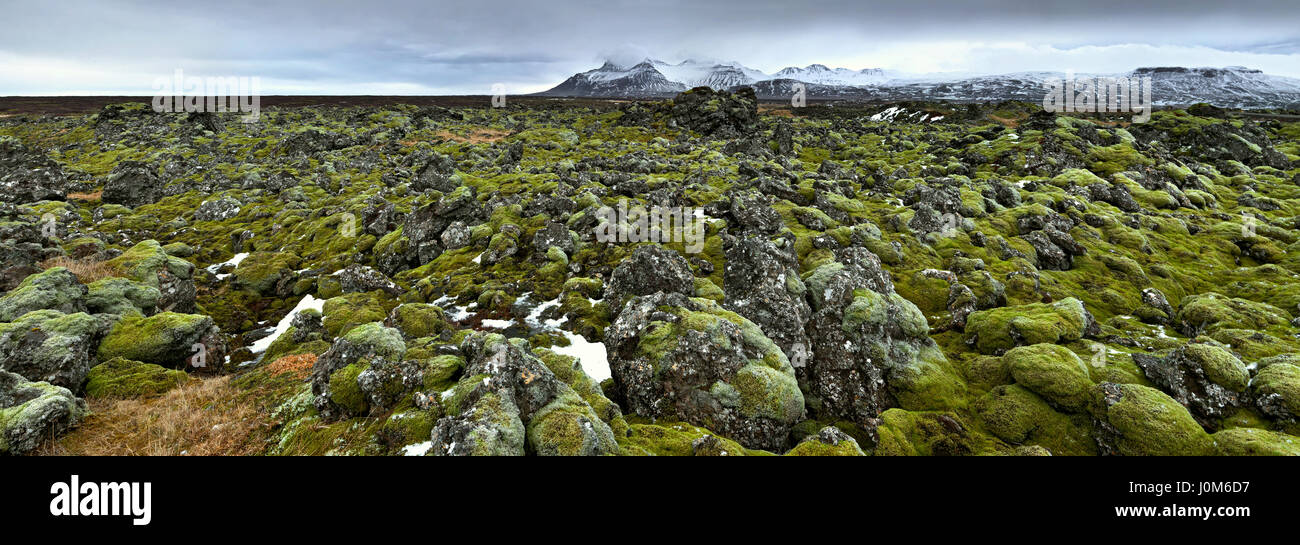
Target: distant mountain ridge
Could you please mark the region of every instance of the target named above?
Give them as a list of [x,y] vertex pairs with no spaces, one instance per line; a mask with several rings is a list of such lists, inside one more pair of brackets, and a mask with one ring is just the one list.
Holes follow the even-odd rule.
[[[705,86],[720,90],[749,85],[762,99],[790,99],[801,86],[808,99],[997,101],[1004,100],[1040,101],[1044,95],[1043,80],[1066,77],[1064,72],[1026,72],[988,75],[904,74],[876,68],[857,70],[814,64],[803,67],[787,67],[770,74],[733,62],[714,62],[689,59],[676,64],[648,58],[629,67],[606,61],[601,67],[574,75],[553,88],[537,94],[544,96],[647,98],[670,96],[693,87]],[[1145,67],[1121,74],[1075,74],[1076,78],[1107,77],[1150,77],[1153,83],[1152,101],[1157,105],[1185,105],[1203,102],[1229,108],[1300,108],[1300,79],[1265,74],[1259,70],[1232,66],[1228,67]]]

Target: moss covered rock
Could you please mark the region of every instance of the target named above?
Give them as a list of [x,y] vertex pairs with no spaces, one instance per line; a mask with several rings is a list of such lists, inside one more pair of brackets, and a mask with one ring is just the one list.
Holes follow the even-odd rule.
[[1300,456],[1300,437],[1272,431],[1252,428],[1237,428],[1220,431],[1211,436],[1216,452],[1221,455],[1228,456]]
[[193,280],[194,265],[184,259],[169,255],[156,240],[147,240],[137,244],[119,256],[109,261],[108,265],[124,273],[126,277],[159,290],[161,296],[157,306],[161,310],[182,313],[195,312],[195,288]]
[[1292,421],[1300,417],[1300,366],[1287,363],[1275,363],[1259,371],[1255,377],[1252,386],[1256,399],[1256,403],[1262,412],[1277,418]]
[[236,284],[243,288],[264,295],[274,295],[277,291],[277,286],[281,281],[292,277],[295,270],[301,262],[301,258],[290,252],[252,252],[237,265],[233,273]]
[[53,310],[37,310],[24,315],[12,322],[0,323],[0,369],[19,374],[32,380],[66,388],[75,393],[82,391],[86,375],[96,363],[95,346],[102,334],[104,326],[101,321],[85,313],[66,314]]
[[103,313],[123,315],[130,314],[138,314],[149,315],[155,312],[161,299],[161,293],[157,288],[126,278],[105,278],[89,284],[85,301],[87,310],[92,313]]
[[1161,391],[1146,386],[1131,384],[1101,383],[1096,390],[1096,417],[1098,421],[1096,432],[1101,453],[1115,455],[1204,455],[1213,452],[1210,437],[1195,420],[1185,407]]
[[86,310],[84,299],[88,291],[68,269],[61,267],[55,267],[39,273],[28,276],[19,286],[0,298],[0,321],[10,322],[31,311],[47,309],[67,313],[82,312]]
[[1046,343],[1067,343],[1080,339],[1096,325],[1091,315],[1086,311],[1082,302],[1074,298],[1067,298],[1051,304],[1034,304],[993,309],[974,312],[968,317],[966,331],[969,341],[983,354],[999,354],[1016,346]]
[[190,377],[183,371],[166,369],[158,365],[129,360],[118,357],[100,364],[91,369],[87,379],[86,392],[87,397],[125,399],[148,397],[163,393],[186,382]]
[[68,389],[52,385],[46,382],[30,382],[18,375],[0,370],[0,455],[21,455],[33,450],[44,440],[57,436],[78,425],[87,413],[85,401],[75,397]]
[[1051,344],[1037,344],[1015,348],[1007,352],[1003,358],[1016,383],[1041,396],[1051,404],[1066,411],[1075,411],[1081,409],[1090,401],[1093,385],[1087,366],[1080,358],[1067,348]]
[[208,370],[219,370],[223,362],[226,344],[212,318],[200,315],[164,312],[153,316],[126,316],[110,330],[98,348],[98,356],[103,361],[121,358],[173,368],[204,368]]
[[991,434],[1013,445],[1036,445],[1045,448],[1053,455],[1097,455],[1097,446],[1091,435],[1090,418],[1085,415],[1068,415],[1057,412],[1039,396],[1019,385],[997,386],[975,404],[981,425]]
[[1263,330],[1288,324],[1290,318],[1285,312],[1271,305],[1238,298],[1231,298],[1215,293],[1208,293],[1184,298],[1175,317],[1175,321],[1180,331],[1189,336],[1195,336],[1203,332],[1212,332],[1218,329],[1254,329]]

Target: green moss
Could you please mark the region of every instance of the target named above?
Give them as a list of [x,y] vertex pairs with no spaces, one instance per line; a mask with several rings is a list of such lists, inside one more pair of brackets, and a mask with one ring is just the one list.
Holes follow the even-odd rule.
[[121,358],[116,358],[93,367],[88,375],[86,390],[86,397],[127,399],[154,396],[165,392],[186,382],[189,378],[185,371],[169,370],[157,365],[128,360]]
[[1212,435],[1211,439],[1218,454],[1226,456],[1300,456],[1300,437],[1272,431],[1248,428],[1237,428],[1220,431]]
[[881,422],[877,430],[879,439],[874,452],[875,456],[893,456],[968,455],[992,453],[992,442],[988,438],[971,431],[957,414],[946,412],[912,412],[899,409],[889,409],[880,415]]
[[1070,416],[1057,412],[1044,400],[1030,391],[1018,385],[996,387],[975,404],[981,425],[996,437],[1014,445],[1037,445],[1045,448],[1054,455],[1095,455],[1098,449],[1092,437],[1089,417],[1085,415]]
[[1090,401],[1093,386],[1087,366],[1070,350],[1061,346],[1049,344],[1038,344],[1015,348],[1007,352],[1003,359],[1017,383],[1038,394],[1054,405],[1068,411],[1080,410]]
[[323,324],[327,333],[332,336],[341,336],[357,326],[368,323],[383,321],[398,303],[381,291],[377,290],[373,292],[351,293],[325,300],[322,307]]
[[1210,454],[1212,447],[1210,437],[1196,422],[1186,408],[1159,390],[1141,385],[1123,384],[1114,386],[1118,394],[1113,403],[1099,400],[1098,417],[1115,431],[1114,446],[1119,454],[1128,455],[1184,456]]
[[112,328],[98,348],[98,356],[103,361],[121,358],[172,367],[183,366],[187,359],[194,355],[193,345],[199,341],[205,332],[214,326],[212,319],[207,316],[165,312],[150,317],[126,316]]
[[1280,405],[1295,418],[1300,417],[1300,366],[1287,363],[1275,363],[1261,370],[1256,374],[1252,387],[1258,397],[1275,397]]
[[1016,346],[1046,343],[1070,342],[1081,338],[1087,325],[1087,316],[1082,303],[1076,298],[1068,298],[1051,304],[1034,304],[985,310],[972,313],[968,318],[966,330],[969,338],[981,353],[996,354]]
[[357,377],[368,368],[368,364],[354,363],[336,371],[329,376],[330,394],[330,401],[342,407],[351,414],[364,415],[368,409],[368,403],[357,382]]

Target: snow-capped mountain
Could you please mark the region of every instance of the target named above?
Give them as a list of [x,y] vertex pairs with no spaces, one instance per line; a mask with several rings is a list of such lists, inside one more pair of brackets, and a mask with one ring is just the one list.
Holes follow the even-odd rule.
[[758,81],[769,79],[768,75],[760,71],[746,67],[737,62],[711,62],[689,59],[675,65],[656,60],[649,61],[671,81],[682,83],[689,87],[706,86],[717,88],[726,88],[742,85],[750,85]]
[[675,94],[690,88],[682,83],[669,80],[657,69],[652,61],[648,59],[631,67],[622,67],[607,61],[604,65],[598,68],[572,76],[557,86],[541,94],[556,96],[577,96],[590,97],[595,96],[618,97],[651,97]]
[[813,64],[802,68],[794,67],[787,67],[774,74],[774,79],[789,79],[807,83],[813,83],[823,85],[848,86],[859,86],[880,84],[893,79],[884,70],[877,68],[870,68],[856,71],[844,68],[836,68],[832,69],[822,64]]
[[[715,62],[688,60],[675,64],[647,58],[635,66],[624,67],[607,62],[599,68],[574,75],[556,87],[539,94],[549,96],[616,97],[654,97],[669,96],[693,87],[706,86],[721,90],[750,85],[760,98],[785,100],[795,95],[800,86],[808,99],[997,101],[1006,100],[1040,101],[1044,97],[1044,80],[1064,78],[1066,73],[1041,71],[990,75],[936,74],[905,74],[876,69],[853,70],[814,64],[803,67],[786,67],[771,75],[735,62]],[[1202,102],[1233,108],[1300,108],[1300,79],[1269,75],[1243,67],[1207,68],[1151,67],[1120,74],[1074,74],[1075,79],[1102,77],[1150,77],[1153,84],[1152,100],[1157,105],[1186,105]]]

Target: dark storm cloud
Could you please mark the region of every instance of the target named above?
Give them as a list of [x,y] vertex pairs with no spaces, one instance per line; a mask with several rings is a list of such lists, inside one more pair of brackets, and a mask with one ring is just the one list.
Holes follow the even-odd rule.
[[[1246,62],[1295,58],[1299,38],[1300,2],[1114,1],[1025,2],[999,1],[922,1],[879,3],[828,0],[806,3],[758,0],[722,2],[668,1],[651,2],[419,1],[319,2],[232,1],[200,4],[138,0],[119,2],[89,1],[37,2],[5,0],[6,32],[0,36],[0,62],[8,65],[0,93],[26,93],[66,89],[119,91],[132,89],[141,78],[183,68],[189,73],[259,75],[271,92],[360,92],[368,87],[408,92],[482,92],[495,81],[534,91],[594,65],[607,56],[651,55],[669,60],[696,57],[735,60],[770,72],[789,64],[856,62],[883,65],[909,54],[917,67],[966,70],[1053,68],[1037,64],[1083,62],[1082,52],[1110,57],[1113,64],[1125,62],[1123,55],[1147,55],[1155,62],[1187,56],[1187,64],[1239,58]],[[942,61],[925,62],[926,55],[949,57]]]

